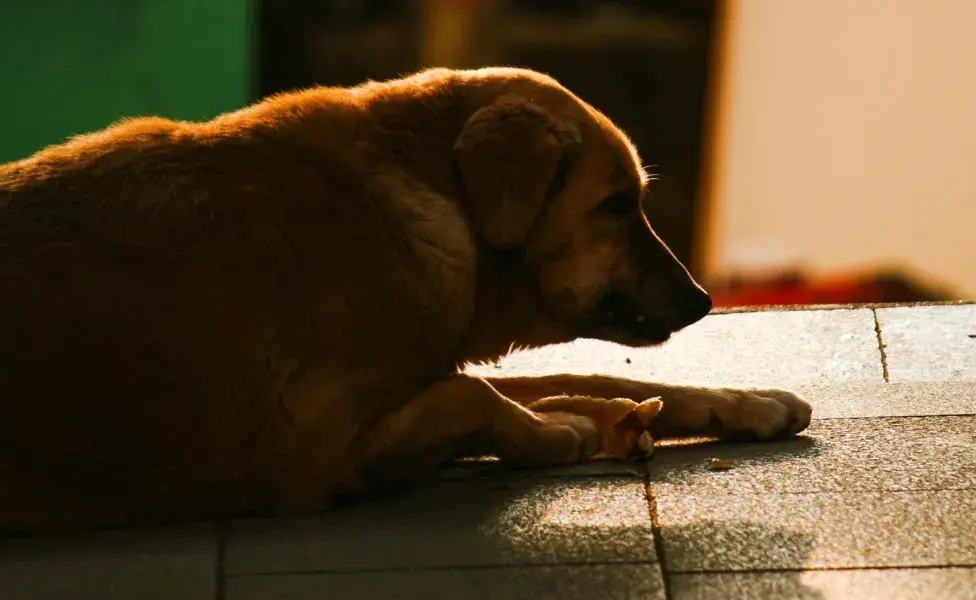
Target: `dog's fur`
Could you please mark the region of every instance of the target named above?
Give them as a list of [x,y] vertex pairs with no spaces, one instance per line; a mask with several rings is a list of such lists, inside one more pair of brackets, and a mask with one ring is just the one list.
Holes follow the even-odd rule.
[[278,96],[199,125],[154,118],[128,120],[0,168],[0,528],[30,531],[156,523],[227,516],[299,514],[324,508],[336,494],[390,482],[454,456],[490,453],[520,465],[566,464],[590,458],[599,433],[593,419],[531,411],[523,406],[544,397],[565,394],[605,398],[662,396],[664,408],[651,428],[655,437],[691,434],[768,437],[793,434],[809,424],[810,406],[789,392],[676,387],[610,378],[569,376],[486,380],[457,373],[463,363],[498,358],[514,344],[528,346],[592,337],[638,346],[659,343],[709,312],[710,299],[652,231],[639,206],[648,182],[632,144],[609,120],[548,77],[530,71],[500,68],[471,71],[429,70],[404,79],[344,89],[322,88]]

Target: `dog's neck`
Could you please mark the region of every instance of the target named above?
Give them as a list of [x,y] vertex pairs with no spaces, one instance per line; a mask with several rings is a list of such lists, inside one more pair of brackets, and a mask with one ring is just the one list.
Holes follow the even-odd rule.
[[459,346],[457,364],[490,362],[510,353],[513,348],[530,348],[569,341],[575,338],[564,325],[547,313],[523,263],[515,253],[479,249],[476,305],[468,335]]

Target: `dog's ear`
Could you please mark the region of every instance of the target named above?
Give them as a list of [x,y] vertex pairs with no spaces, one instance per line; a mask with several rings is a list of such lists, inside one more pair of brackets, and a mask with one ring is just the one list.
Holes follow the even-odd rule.
[[501,97],[494,103],[475,112],[466,123],[454,146],[455,160],[463,180],[469,213],[478,232],[489,245],[502,249],[513,249],[524,241],[541,211],[554,178],[567,157],[580,143],[579,131],[572,124],[560,121],[536,103],[517,95],[511,94]]

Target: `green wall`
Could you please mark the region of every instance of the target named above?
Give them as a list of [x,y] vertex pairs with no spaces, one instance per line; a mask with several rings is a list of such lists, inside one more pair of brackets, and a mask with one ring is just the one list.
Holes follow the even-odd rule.
[[253,0],[0,0],[0,163],[20,158],[73,135],[99,129],[124,116],[154,115],[197,121],[242,106],[251,100]]

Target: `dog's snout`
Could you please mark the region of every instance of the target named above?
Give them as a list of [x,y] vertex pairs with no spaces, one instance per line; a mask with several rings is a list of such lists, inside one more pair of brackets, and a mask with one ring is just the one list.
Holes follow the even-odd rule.
[[697,322],[709,314],[713,306],[712,300],[710,296],[705,290],[698,286],[692,286],[685,287],[681,292],[677,301],[677,307],[681,322],[679,325],[685,327]]
[[712,310],[712,300],[708,293],[698,284],[687,269],[653,230],[645,217],[640,224],[635,224],[634,241],[635,261],[640,279],[654,283],[655,279],[661,287],[664,295],[661,300],[665,301],[667,308],[662,312],[668,316],[663,317],[673,332],[693,324],[705,317]]

